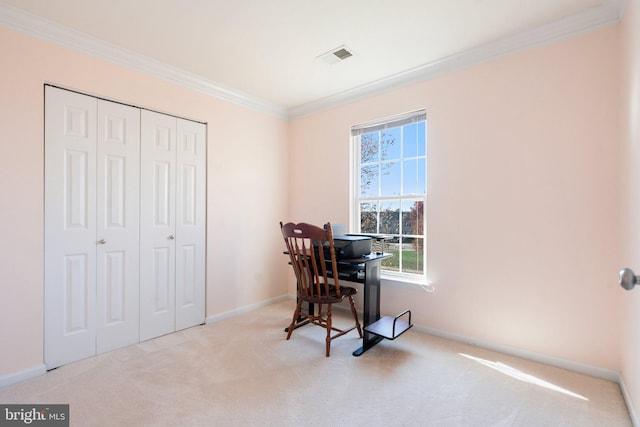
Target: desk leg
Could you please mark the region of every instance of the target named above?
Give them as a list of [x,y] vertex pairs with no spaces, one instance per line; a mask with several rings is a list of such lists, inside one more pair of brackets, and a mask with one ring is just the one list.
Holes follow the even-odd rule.
[[[380,276],[381,260],[376,260],[365,263],[365,281],[363,289],[364,295],[364,302],[363,325],[365,328],[380,318]],[[362,347],[353,352],[353,356],[359,356],[375,345],[384,338],[370,333],[365,330],[363,332],[363,343]]]

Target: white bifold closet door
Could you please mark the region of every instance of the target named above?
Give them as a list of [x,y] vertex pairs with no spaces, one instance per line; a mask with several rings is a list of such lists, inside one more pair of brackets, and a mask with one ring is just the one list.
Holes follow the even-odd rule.
[[140,110],[135,108],[52,87],[46,85],[45,102],[45,284],[45,364],[50,368],[137,342],[139,338],[139,132]]
[[205,311],[206,171],[206,125],[45,85],[45,277],[44,281],[45,365],[50,368],[203,323]]
[[141,133],[141,177],[140,308],[140,339],[145,340],[202,323],[204,322],[205,276],[205,215],[206,193],[205,185],[206,149],[206,128],[204,124],[181,119],[146,110],[142,110]]

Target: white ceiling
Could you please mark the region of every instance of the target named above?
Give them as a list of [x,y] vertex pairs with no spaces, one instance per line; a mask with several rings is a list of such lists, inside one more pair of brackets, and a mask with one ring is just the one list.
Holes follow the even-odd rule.
[[[616,22],[620,19],[626,0],[268,0],[0,0],[0,24],[44,37],[75,38],[74,45],[79,45],[78,38],[89,40],[94,54],[100,51],[123,62],[135,55],[156,68],[166,66],[172,75],[182,74],[185,80],[233,98],[295,116],[334,102],[447,71],[447,64],[453,69]],[[344,44],[354,52],[354,56],[330,66],[316,57]]]

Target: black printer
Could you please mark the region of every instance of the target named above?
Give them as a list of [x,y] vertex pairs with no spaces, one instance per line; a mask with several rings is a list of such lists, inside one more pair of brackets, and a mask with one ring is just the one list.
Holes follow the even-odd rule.
[[371,253],[372,241],[371,237],[356,235],[337,235],[333,237],[336,255],[336,259],[345,259],[358,258]]

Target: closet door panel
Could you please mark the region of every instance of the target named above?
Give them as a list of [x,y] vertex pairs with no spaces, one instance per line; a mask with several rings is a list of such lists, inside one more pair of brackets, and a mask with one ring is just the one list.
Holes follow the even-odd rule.
[[140,340],[146,340],[175,331],[175,239],[176,229],[175,224],[176,118],[142,109],[141,130],[141,139],[140,248]]
[[97,188],[97,319],[97,352],[101,353],[139,342],[139,188],[140,136],[140,109],[107,101],[98,100]]
[[96,272],[96,201],[95,197],[96,173],[96,116],[97,102],[95,98],[47,86],[45,92],[45,223],[44,246],[44,331],[45,363],[48,369],[93,355],[96,351],[95,341],[96,327],[95,314],[96,296],[95,286]]
[[176,329],[182,329],[203,323],[205,316],[205,283],[206,193],[206,125],[178,118],[177,123],[177,177],[176,244]]

